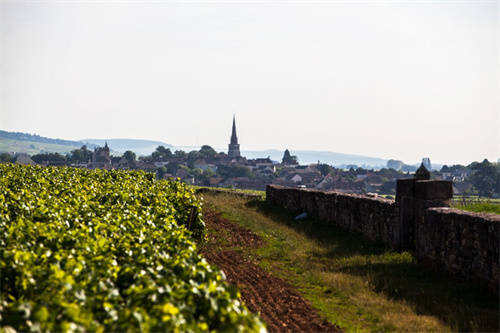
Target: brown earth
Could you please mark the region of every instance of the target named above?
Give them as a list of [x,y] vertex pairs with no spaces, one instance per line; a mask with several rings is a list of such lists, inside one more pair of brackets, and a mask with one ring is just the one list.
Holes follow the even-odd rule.
[[253,260],[244,255],[242,251],[234,248],[256,248],[263,244],[263,240],[251,231],[229,221],[213,210],[204,208],[204,219],[207,225],[209,239],[202,249],[202,253],[209,263],[216,265],[219,269],[223,270],[229,283],[236,285],[241,293],[243,300],[251,312],[257,313],[266,324],[269,331],[274,332],[300,331],[315,332],[341,332],[339,328],[320,317],[317,311],[311,306],[309,302],[300,296],[293,286],[282,279],[273,276],[258,266]]

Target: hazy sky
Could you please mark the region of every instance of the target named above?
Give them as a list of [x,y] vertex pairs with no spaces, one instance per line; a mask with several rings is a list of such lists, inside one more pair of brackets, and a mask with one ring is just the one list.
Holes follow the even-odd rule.
[[232,117],[235,112],[241,149],[281,148],[323,150],[400,159],[413,163],[428,155],[433,162],[467,162],[488,158],[496,161],[500,156],[500,7],[497,1],[325,1],[237,1],[0,1],[0,129],[20,131],[67,139],[100,138],[138,138],[159,140],[176,145],[210,145],[223,148],[229,141]]

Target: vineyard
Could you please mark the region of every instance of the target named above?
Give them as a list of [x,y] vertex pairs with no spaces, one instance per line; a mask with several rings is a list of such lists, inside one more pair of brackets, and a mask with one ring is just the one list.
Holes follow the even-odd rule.
[[155,331],[262,330],[263,324],[240,302],[238,292],[227,284],[221,272],[212,268],[198,253],[195,239],[203,239],[205,230],[201,212],[201,202],[195,197],[193,190],[178,182],[157,181],[152,174],[142,172],[90,170],[67,168],[48,168],[0,164],[0,329],[11,328],[20,331],[126,331],[130,330]]

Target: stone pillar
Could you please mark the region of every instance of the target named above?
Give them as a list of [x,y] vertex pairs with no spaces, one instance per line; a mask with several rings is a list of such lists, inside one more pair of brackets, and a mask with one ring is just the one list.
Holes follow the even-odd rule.
[[414,205],[414,195],[415,179],[398,179],[396,187],[396,204],[399,210],[399,249],[404,250],[409,249],[413,249],[414,245]]
[[416,233],[418,233],[418,224],[425,216],[425,209],[433,207],[449,207],[451,199],[453,195],[452,182],[440,180],[426,180],[421,178],[419,179],[401,179],[397,180],[396,195],[396,203],[399,209],[400,225],[400,240],[399,238],[400,249],[414,250]]

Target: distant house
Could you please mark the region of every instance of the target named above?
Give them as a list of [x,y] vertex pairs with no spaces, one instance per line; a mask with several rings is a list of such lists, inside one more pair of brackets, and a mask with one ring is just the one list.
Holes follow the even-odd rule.
[[93,153],[92,154],[91,162],[88,166],[89,168],[94,169],[111,169],[112,167],[111,159],[110,154],[110,150],[106,142],[104,147],[99,147],[95,148]]
[[216,165],[207,163],[204,159],[198,159],[193,163],[193,167],[197,169],[200,169],[204,171],[210,170],[216,173],[217,167]]
[[153,163],[155,167],[161,167],[165,166],[170,162],[161,161],[159,162],[155,162]]
[[297,174],[295,175],[289,180],[295,183],[303,182],[302,181],[302,177],[299,175]]
[[223,178],[217,177],[211,177],[209,180],[210,187],[211,186],[215,186],[220,184],[223,180]]
[[316,185],[316,188],[321,189],[327,189],[332,188],[334,183],[334,179],[332,175],[331,174],[327,174],[323,179],[321,182]]

